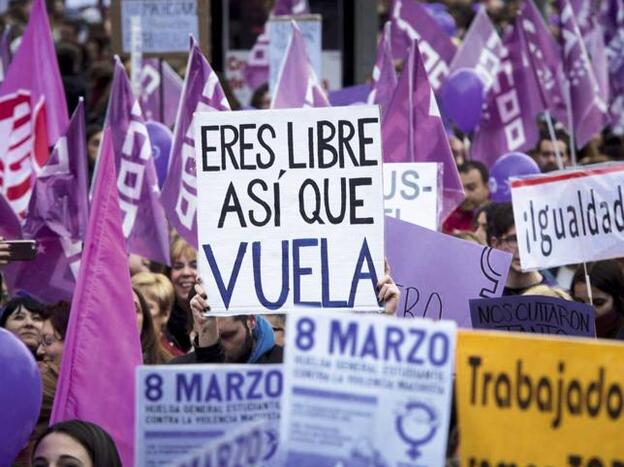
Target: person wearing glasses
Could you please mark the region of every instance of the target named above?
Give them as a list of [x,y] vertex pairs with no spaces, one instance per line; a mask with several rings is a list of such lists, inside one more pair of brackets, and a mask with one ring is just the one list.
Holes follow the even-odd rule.
[[553,287],[557,287],[556,281],[545,271],[529,271],[523,272],[521,268],[518,245],[518,240],[514,220],[512,207],[511,203],[497,203],[492,206],[488,212],[487,227],[487,237],[488,245],[494,248],[502,250],[512,254],[512,258],[506,284],[502,295],[520,295],[530,288],[541,284]]
[[43,323],[41,334],[41,341],[38,349],[37,354],[42,363],[50,367],[54,367],[58,371],[60,368],[61,360],[64,348],[64,342],[67,330],[69,320],[70,306],[69,302],[61,301],[46,307],[46,312],[47,318]]

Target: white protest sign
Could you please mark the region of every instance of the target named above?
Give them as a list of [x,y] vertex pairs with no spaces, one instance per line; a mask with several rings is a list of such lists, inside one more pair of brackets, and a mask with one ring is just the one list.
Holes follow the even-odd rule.
[[131,53],[131,27],[130,22],[132,16],[141,16],[143,41],[143,53],[188,53],[189,45],[189,34],[199,38],[198,19],[198,9],[197,0],[122,0],[121,5],[121,27],[122,35],[121,39],[122,51],[126,53]]
[[384,200],[385,214],[389,216],[433,230],[437,230],[438,224],[438,189],[441,185],[440,181],[442,176],[442,164],[436,163],[386,163],[383,168],[384,176]]
[[280,405],[283,388],[282,365],[187,365],[141,366],[136,370],[135,466],[165,466],[202,447],[211,439],[215,439],[230,431],[246,424],[261,421],[269,424],[264,434],[267,438],[262,460],[269,461],[277,451]]
[[512,179],[511,188],[515,225],[517,234],[522,270],[553,267],[624,256],[624,164],[602,164],[579,169],[562,171],[544,175]]
[[287,465],[371,465],[392,467],[407,466],[438,466],[444,464],[451,405],[453,379],[452,375],[456,337],[456,324],[449,321],[410,320],[378,315],[357,315],[342,313],[322,313],[307,311],[293,313],[287,321],[283,409],[280,429],[282,445],[286,451]]
[[322,18],[320,15],[306,15],[297,17],[287,16],[281,16],[271,17],[268,22],[268,27],[269,47],[268,51],[269,63],[269,89],[271,93],[278,79],[279,72],[292,32],[292,20],[295,20],[301,31],[305,44],[308,57],[317,77],[322,77],[322,30],[321,26]]
[[363,311],[381,310],[377,301],[376,282],[383,275],[384,253],[384,225],[379,112],[377,105],[315,109],[300,109],[197,113],[195,119],[197,167],[198,265],[214,313],[233,315],[280,311],[285,312],[300,307],[336,308]]

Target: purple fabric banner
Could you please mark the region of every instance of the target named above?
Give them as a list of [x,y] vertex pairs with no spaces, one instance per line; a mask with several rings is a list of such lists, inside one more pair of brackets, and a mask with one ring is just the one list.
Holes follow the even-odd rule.
[[570,104],[574,128],[575,140],[578,147],[582,147],[598,132],[608,123],[607,112],[607,104],[601,97],[599,84],[594,73],[586,48],[584,41],[581,36],[572,8],[567,0],[559,0],[561,15],[561,33],[563,41],[563,57],[565,74],[569,88]]
[[328,97],[331,106],[344,106],[366,104],[371,89],[369,84],[361,84],[340,89],[329,92]]
[[437,93],[449,71],[450,64],[456,52],[456,47],[447,33],[419,2],[412,0],[394,0],[392,8],[391,20],[392,50],[395,59],[403,59],[412,41],[417,40],[425,69],[432,87]]
[[46,109],[48,146],[53,146],[66,129],[68,122],[67,104],[59,69],[44,0],[34,0],[28,24],[24,32],[19,48],[15,54],[0,88],[0,95],[4,96],[22,90],[30,91],[32,109],[44,96]]
[[592,306],[572,301],[556,298],[540,296],[508,296],[500,298],[474,299],[469,300],[471,319],[473,328],[478,329],[500,330],[541,334],[561,335],[587,337],[595,337],[595,312]]
[[175,128],[170,160],[169,171],[163,187],[161,198],[167,216],[171,224],[185,241],[197,248],[197,234],[196,201],[197,192],[195,172],[195,150],[193,116],[195,112],[230,110],[229,104],[216,74],[212,69],[196,43],[192,40],[182,98]]
[[19,219],[2,193],[0,193],[0,236],[6,239],[21,239],[21,228]]
[[503,292],[511,260],[511,254],[474,243],[462,240],[393,218],[385,217],[385,251],[391,270],[391,274],[402,292],[397,316],[408,317],[423,317],[437,320],[442,319],[450,319],[456,321],[460,327],[471,328],[469,299],[499,297]]
[[183,80],[164,59],[161,64],[158,59],[151,58],[149,59],[144,59],[141,74],[141,88],[140,103],[146,120],[152,120],[161,122],[171,129],[174,126],[178,107],[182,92]]
[[122,225],[128,244],[128,251],[161,264],[169,264],[169,253],[168,226],[164,210],[161,204],[160,195],[151,146],[139,104],[132,93],[131,86],[121,62],[116,59],[115,70],[106,120],[104,127],[109,128],[115,155],[120,204],[123,217]]
[[390,102],[398,81],[393,61],[391,46],[391,25],[388,21],[384,26],[384,31],[380,38],[376,55],[376,60],[373,71],[371,89],[368,99],[368,104],[380,104],[382,117]]
[[499,69],[502,53],[503,43],[490,20],[484,7],[480,6],[465,36],[459,49],[451,63],[449,73],[452,73],[460,68],[469,68],[474,70],[483,81],[486,91],[490,89],[494,82]]
[[445,219],[465,198],[463,187],[449,144],[433,92],[428,84],[428,80],[416,42],[413,42],[394,94],[382,121],[382,133],[384,162],[438,162],[443,164],[443,193],[441,219]]
[[504,54],[501,61],[501,67],[486,101],[486,105],[480,123],[476,130],[471,150],[471,157],[490,166],[502,155],[514,151],[526,152],[534,147],[538,138],[538,129],[536,123],[537,114],[544,110],[534,73],[524,52],[522,37],[517,28],[505,40]]
[[293,20],[292,25],[292,34],[281,65],[271,104],[271,108],[277,109],[282,108],[325,107],[330,105],[327,97],[319,82],[309,59],[300,29]]

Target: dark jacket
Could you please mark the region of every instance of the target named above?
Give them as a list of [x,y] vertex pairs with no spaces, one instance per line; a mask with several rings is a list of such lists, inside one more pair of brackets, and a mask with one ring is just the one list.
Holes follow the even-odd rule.
[[177,298],[173,306],[172,311],[166,324],[166,328],[168,332],[175,340],[182,351],[186,352],[191,349],[191,342],[189,337],[189,333],[192,327],[192,315],[190,311],[186,310],[178,304]]

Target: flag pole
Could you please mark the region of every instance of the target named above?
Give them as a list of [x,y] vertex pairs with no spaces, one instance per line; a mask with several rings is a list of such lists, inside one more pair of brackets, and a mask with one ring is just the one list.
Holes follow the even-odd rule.
[[548,129],[549,135],[553,145],[559,170],[563,170],[564,168],[561,154],[559,148],[557,140],[555,136],[554,126],[552,120],[552,116],[551,118],[550,112],[547,108],[544,112],[545,117]]

